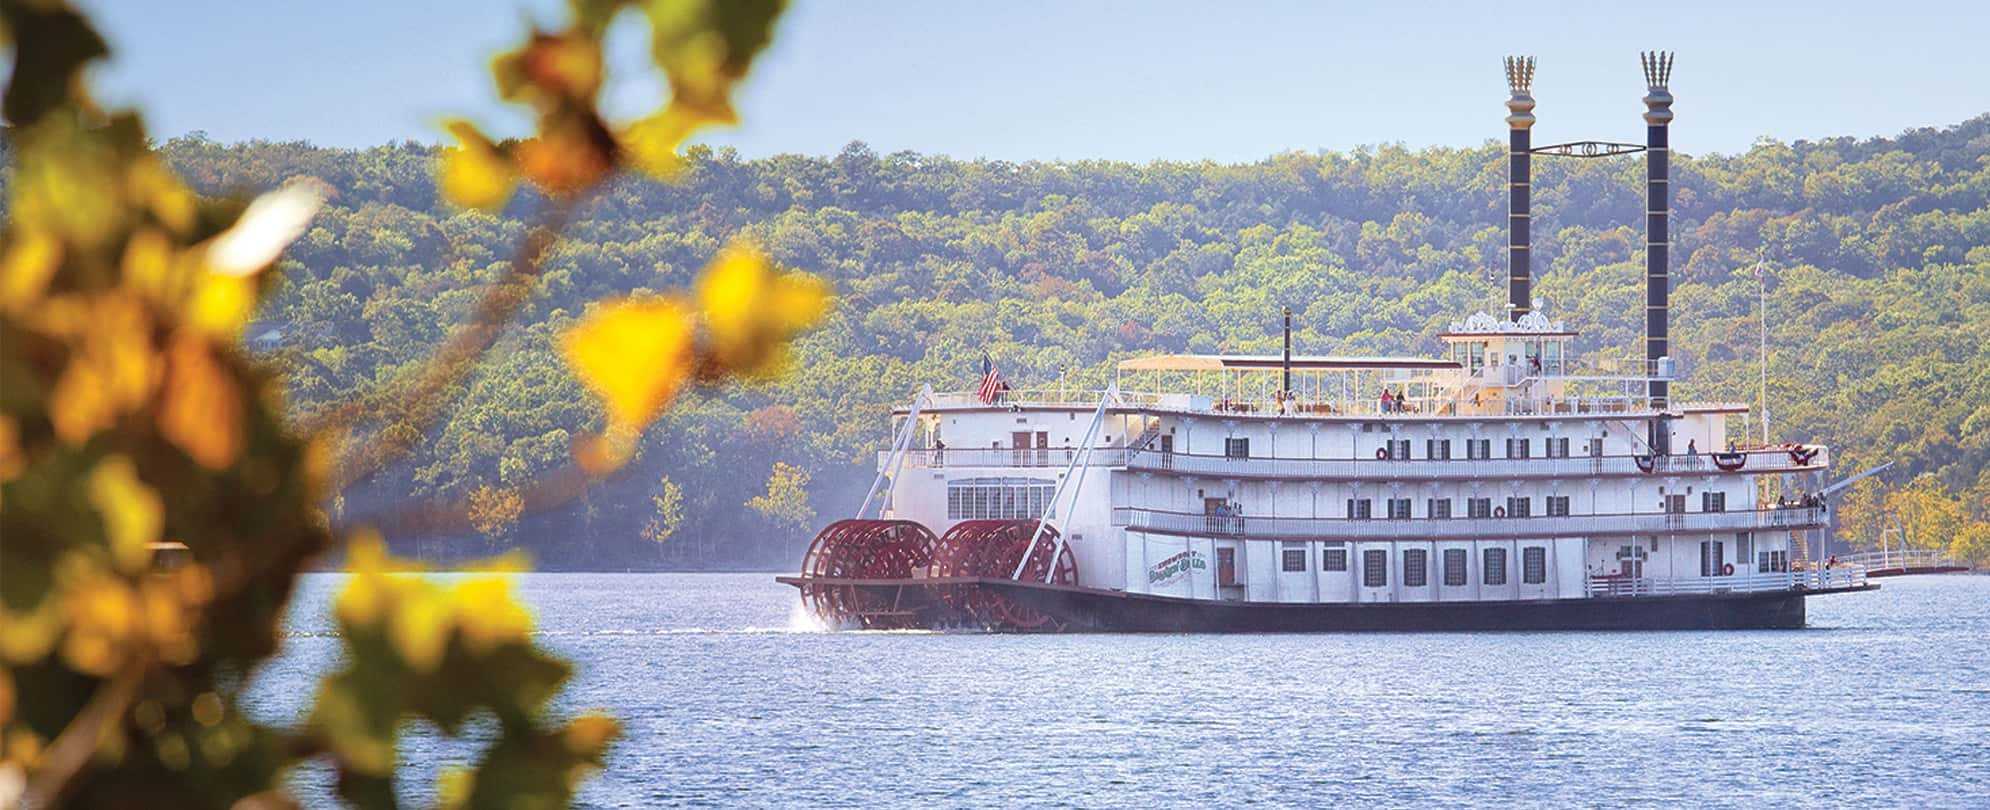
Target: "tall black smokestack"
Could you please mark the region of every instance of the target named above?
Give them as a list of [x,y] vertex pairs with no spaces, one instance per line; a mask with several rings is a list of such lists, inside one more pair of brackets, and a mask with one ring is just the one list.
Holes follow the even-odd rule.
[[[1647,124],[1647,234],[1646,238],[1647,292],[1646,358],[1654,368],[1660,359],[1668,356],[1669,234],[1669,125],[1673,118],[1671,107],[1673,99],[1667,88],[1674,58],[1670,52],[1655,51],[1640,54],[1649,90],[1643,101],[1647,108],[1644,118]],[[1655,380],[1648,383],[1648,392],[1655,408],[1668,405],[1668,382]]]
[[1283,309],[1284,327],[1284,350],[1282,368],[1282,392],[1289,396],[1292,391],[1292,352],[1291,329],[1291,311],[1288,307]]
[[1509,318],[1515,318],[1531,309],[1530,211],[1531,201],[1531,127],[1536,120],[1532,112],[1536,102],[1529,94],[1536,64],[1533,56],[1505,57],[1504,63],[1511,96],[1506,103],[1510,113],[1505,120],[1509,125]]

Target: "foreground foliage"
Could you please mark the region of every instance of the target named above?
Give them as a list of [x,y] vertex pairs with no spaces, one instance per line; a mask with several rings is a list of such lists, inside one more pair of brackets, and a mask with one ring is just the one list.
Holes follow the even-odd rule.
[[[565,29],[534,32],[494,69],[503,95],[539,113],[536,134],[496,144],[465,121],[451,125],[463,144],[440,155],[441,188],[461,205],[532,207],[536,224],[508,233],[512,258],[454,319],[400,320],[401,329],[433,339],[415,355],[296,419],[272,366],[244,352],[245,329],[286,268],[266,273],[335,188],[307,178],[250,201],[187,186],[150,145],[136,113],[100,109],[87,94],[83,71],[108,50],[86,20],[59,0],[0,0],[0,21],[14,61],[6,92],[8,217],[0,247],[0,714],[0,806],[169,807],[287,806],[286,775],[307,760],[329,767],[342,799],[361,807],[396,806],[401,729],[416,720],[480,745],[474,767],[448,770],[434,792],[442,806],[541,807],[565,805],[582,779],[601,766],[618,724],[605,716],[556,717],[548,710],[572,668],[533,643],[531,618],[503,575],[523,567],[519,555],[476,566],[488,574],[437,583],[391,557],[379,535],[361,527],[346,553],[352,574],[336,602],[341,659],[296,727],[273,727],[246,716],[240,704],[252,673],[278,651],[286,605],[305,566],[338,546],[321,506],[346,514],[340,489],[364,483],[409,452],[536,288],[543,260],[580,203],[625,169],[672,174],[682,139],[706,124],[731,122],[730,91],[768,39],[779,2],[575,2]],[[575,379],[599,397],[610,420],[543,453],[571,455],[570,475],[520,476],[490,464],[505,485],[471,489],[467,504],[422,513],[502,539],[531,502],[558,503],[627,463],[636,437],[682,390],[773,374],[789,339],[827,311],[827,285],[774,267],[763,251],[743,243],[723,254],[692,290],[609,300],[562,331]],[[616,125],[596,113],[602,34],[622,11],[644,15],[674,96],[654,116]],[[393,524],[390,513],[348,522]]]

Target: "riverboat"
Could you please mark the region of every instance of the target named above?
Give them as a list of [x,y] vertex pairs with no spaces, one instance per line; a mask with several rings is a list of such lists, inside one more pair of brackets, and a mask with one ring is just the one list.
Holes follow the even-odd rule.
[[[1509,58],[1509,273],[1506,312],[1470,314],[1441,332],[1438,356],[1372,357],[1294,356],[1288,312],[1283,355],[1163,355],[1124,360],[1104,390],[1013,390],[990,368],[977,392],[922,392],[894,413],[893,447],[879,453],[877,479],[856,517],[826,526],[806,553],[799,576],[783,577],[817,618],[831,627],[877,629],[964,627],[1016,631],[1212,631],[1702,629],[1802,627],[1808,597],[1873,589],[1861,567],[1808,564],[1804,550],[1827,535],[1829,449],[1817,443],[1746,441],[1752,421],[1747,403],[1674,401],[1675,365],[1668,350],[1669,54],[1644,54],[1646,144],[1589,142],[1532,147],[1532,58]],[[1643,152],[1648,170],[1644,356],[1609,360],[1579,358],[1572,329],[1546,315],[1530,295],[1530,165],[1533,155],[1593,157]]]

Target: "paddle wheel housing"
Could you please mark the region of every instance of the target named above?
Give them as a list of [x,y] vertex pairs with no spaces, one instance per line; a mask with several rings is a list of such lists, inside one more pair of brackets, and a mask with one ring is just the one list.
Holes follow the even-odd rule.
[[[1060,545],[1058,530],[1045,524],[1032,549],[1031,541],[1038,531],[1038,520],[968,520],[955,525],[939,539],[930,556],[928,575],[933,578],[983,577],[1078,585],[1077,568],[1069,545]],[[1003,594],[973,583],[935,585],[939,600],[972,623],[999,630],[1059,630],[1051,616],[1018,605]]]
[[[881,629],[924,628],[931,622],[925,614],[930,603],[923,588],[912,587],[914,572],[926,572],[937,540],[930,530],[914,521],[845,519],[831,524],[816,537],[805,556],[802,569],[801,597],[808,610],[830,628]],[[809,580],[898,580],[905,584],[898,587],[865,587],[850,584]]]

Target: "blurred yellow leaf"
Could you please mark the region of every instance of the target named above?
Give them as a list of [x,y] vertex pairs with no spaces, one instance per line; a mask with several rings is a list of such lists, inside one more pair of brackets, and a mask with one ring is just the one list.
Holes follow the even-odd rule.
[[355,629],[373,626],[387,610],[388,595],[384,586],[384,575],[387,569],[385,542],[376,531],[364,528],[347,541],[346,570],[350,575],[334,601],[334,614],[342,624]]
[[565,741],[570,750],[583,757],[595,755],[602,751],[611,740],[620,733],[619,723],[611,717],[600,714],[590,713],[578,717],[571,721],[565,731]]
[[19,444],[19,436],[17,424],[12,417],[0,413],[0,484],[15,478],[25,469],[26,457]]
[[63,657],[73,669],[92,675],[107,676],[121,665],[129,651],[128,646],[141,628],[141,608],[137,594],[123,580],[100,573],[74,586],[66,596],[65,605],[69,628],[62,645]]
[[513,595],[511,582],[504,576],[479,576],[463,580],[453,587],[451,597],[456,621],[466,647],[472,654],[485,655],[504,643],[523,641],[530,635],[533,621],[531,614]]
[[438,184],[445,197],[456,205],[496,212],[503,207],[512,196],[517,179],[516,172],[510,160],[487,138],[472,125],[463,121],[454,121],[447,124],[450,130],[458,139],[460,145],[444,151]]
[[686,162],[678,151],[693,129],[693,122],[681,112],[668,110],[640,119],[625,126],[620,133],[620,140],[633,165],[639,170],[654,177],[669,178],[680,172]]
[[389,616],[388,636],[395,649],[411,669],[421,673],[429,673],[439,668],[445,655],[452,625],[452,614],[446,596],[425,585],[403,592]]
[[115,455],[99,463],[91,473],[89,481],[89,499],[101,514],[113,560],[119,569],[128,574],[137,574],[149,567],[151,555],[150,544],[157,540],[163,523],[163,507],[159,496],[140,480],[131,461],[122,455]]
[[830,289],[823,280],[807,274],[781,272],[764,253],[751,246],[738,246],[721,253],[698,280],[699,302],[715,355],[729,370],[748,375],[771,373],[792,335],[819,322],[828,312]]
[[570,121],[549,129],[540,136],[519,143],[515,149],[520,172],[542,190],[555,195],[572,195],[584,190],[604,177],[612,169],[616,147],[609,135],[599,128],[599,122],[589,119]]
[[576,100],[592,99],[602,83],[604,68],[598,42],[577,34],[556,35],[539,32],[534,34],[520,57],[520,68],[524,78],[535,86],[555,95]]
[[579,324],[562,335],[561,348],[566,361],[584,385],[603,400],[611,434],[634,436],[674,397],[690,373],[691,314],[678,300],[643,297],[622,299],[597,305]]
[[43,231],[28,229],[15,235],[6,246],[4,256],[0,256],[0,306],[9,311],[20,311],[39,299],[49,280],[60,264],[62,253],[62,244]]
[[243,406],[234,376],[215,356],[209,344],[195,336],[184,333],[175,337],[169,351],[169,371],[160,418],[160,427],[163,434],[201,465],[215,471],[233,464],[241,448],[243,427],[241,420]]
[[43,320],[61,329],[81,332],[81,350],[73,356],[51,392],[50,415],[58,436],[70,444],[81,444],[147,399],[156,385],[158,370],[151,344],[151,320],[143,305],[132,296],[111,294],[77,306],[73,296],[43,307]]
[[26,664],[41,660],[53,649],[63,628],[62,606],[57,599],[50,598],[28,611],[15,611],[8,609],[4,603],[0,603],[0,626],[6,629],[0,633],[0,660],[10,664]]

